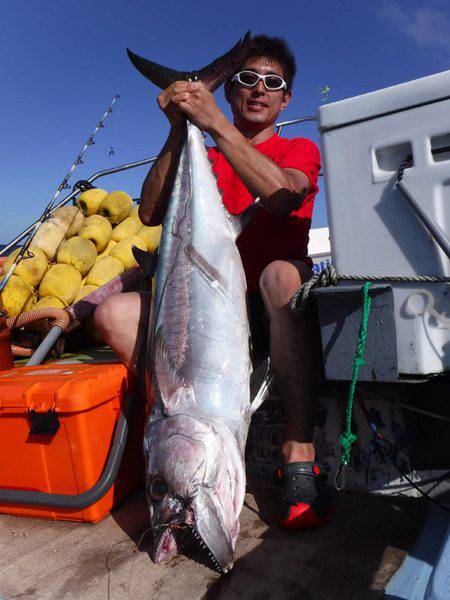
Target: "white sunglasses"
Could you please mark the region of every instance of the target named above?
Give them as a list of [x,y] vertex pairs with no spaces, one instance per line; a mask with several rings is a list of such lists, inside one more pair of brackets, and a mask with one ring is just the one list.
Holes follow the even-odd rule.
[[280,76],[273,74],[261,75],[255,72],[248,70],[247,70],[236,73],[231,79],[232,82],[237,81],[243,86],[251,88],[256,86],[260,80],[262,80],[266,89],[270,91],[275,91],[283,89],[287,89],[287,83]]

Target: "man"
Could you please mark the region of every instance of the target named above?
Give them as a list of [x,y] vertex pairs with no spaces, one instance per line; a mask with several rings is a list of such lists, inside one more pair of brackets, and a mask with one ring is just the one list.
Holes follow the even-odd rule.
[[[201,82],[177,81],[159,94],[157,102],[171,124],[168,139],[143,184],[139,214],[143,224],[158,225],[163,220],[177,165],[186,118],[211,135],[216,145],[208,151],[226,209],[238,215],[258,196],[261,209],[239,238],[238,244],[247,278],[253,342],[258,344],[262,328],[257,305],[263,306],[269,319],[270,359],[276,373],[286,416],[286,437],[281,449],[284,464],[277,470],[276,479],[281,487],[281,525],[294,529],[324,524],[332,514],[331,497],[315,460],[315,451],[312,441],[314,423],[315,335],[313,320],[308,312],[296,316],[289,310],[289,300],[300,285],[311,277],[311,261],[307,256],[308,235],[320,163],[319,151],[311,141],[301,138],[290,140],[278,137],[274,130],[279,113],[289,105],[296,67],[294,57],[282,39],[256,35],[252,52],[235,75],[225,85],[225,96],[232,109],[234,123],[230,122],[217,105],[213,96]],[[147,323],[150,303],[150,294],[129,293],[109,298],[96,310],[96,323],[103,336],[129,368],[136,369],[142,337],[142,325]]]

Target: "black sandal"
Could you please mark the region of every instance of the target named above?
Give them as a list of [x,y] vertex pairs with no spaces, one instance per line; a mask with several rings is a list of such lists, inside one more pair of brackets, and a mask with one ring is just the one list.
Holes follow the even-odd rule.
[[322,474],[320,466],[313,462],[296,462],[282,465],[277,470],[275,476],[275,483],[281,487],[280,493],[281,497],[281,516],[280,525],[287,529],[301,529],[321,526],[327,523],[332,517],[335,511],[332,492],[326,482],[327,478],[325,474]]

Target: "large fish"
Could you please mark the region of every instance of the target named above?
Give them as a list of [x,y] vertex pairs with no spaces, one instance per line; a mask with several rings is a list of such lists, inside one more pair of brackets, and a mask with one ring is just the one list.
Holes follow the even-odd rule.
[[[267,386],[262,386],[253,404],[250,403],[250,377],[252,369],[249,353],[249,331],[246,302],[246,282],[241,260],[235,241],[242,228],[242,219],[229,214],[223,205],[206,151],[201,130],[187,121],[187,130],[164,222],[158,257],[155,294],[149,329],[149,379],[153,399],[144,445],[147,459],[147,493],[154,539],[154,559],[157,564],[177,554],[184,537],[193,537],[206,547],[214,566],[221,572],[227,572],[232,566],[245,490],[244,449],[252,412],[262,401]],[[216,89],[244,60],[251,43],[249,34],[228,53],[198,73],[181,73],[168,70],[129,52],[133,64],[149,79],[162,87],[168,86],[172,81],[189,78],[202,80],[209,89]]]

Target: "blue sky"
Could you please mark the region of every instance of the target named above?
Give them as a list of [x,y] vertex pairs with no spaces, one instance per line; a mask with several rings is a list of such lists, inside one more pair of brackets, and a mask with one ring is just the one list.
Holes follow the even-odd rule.
[[[136,72],[126,57],[125,48],[177,69],[191,69],[203,66],[233,45],[246,30],[286,37],[298,60],[298,75],[291,104],[283,114],[284,119],[314,114],[321,103],[320,86],[330,86],[329,102],[338,100],[448,69],[450,56],[450,4],[448,0],[363,2],[354,0],[312,2],[252,0],[220,2],[198,0],[195,4],[178,0],[78,1],[21,0],[7,3],[3,0],[1,8],[2,56],[0,71],[2,90],[0,157],[0,200],[1,204],[0,243],[5,243],[38,216],[51,197],[104,110],[117,92],[122,96],[114,112],[70,180],[71,184],[101,169],[157,154],[165,139],[168,124],[156,104],[157,90]],[[124,189],[137,198],[146,168],[111,177],[98,183],[107,190]],[[320,142],[314,124],[288,128],[284,135],[309,137]],[[316,205],[315,226],[326,225],[325,196],[320,192]],[[218,89],[216,96],[221,107],[227,111],[222,92]],[[114,157],[107,156],[111,145],[115,149]]]

